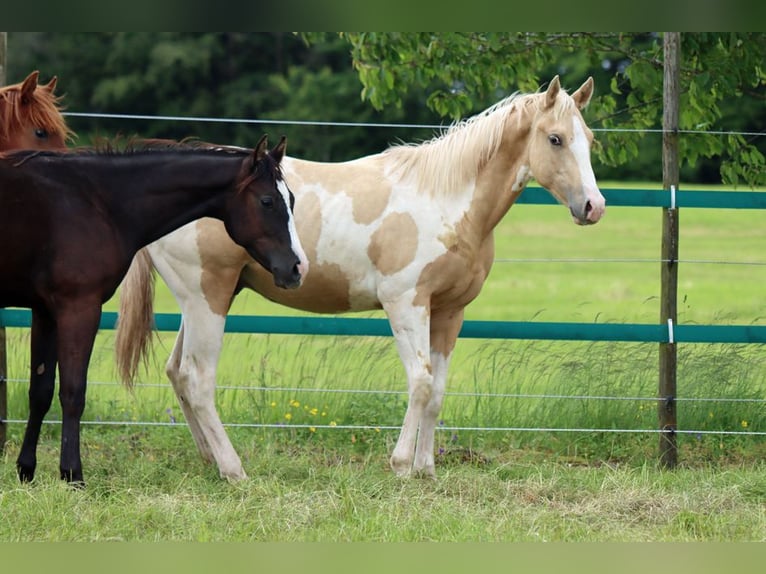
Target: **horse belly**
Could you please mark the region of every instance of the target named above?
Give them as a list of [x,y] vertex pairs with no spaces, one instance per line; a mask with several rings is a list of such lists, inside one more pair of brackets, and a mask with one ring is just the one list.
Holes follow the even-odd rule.
[[274,284],[272,276],[258,264],[254,262],[246,266],[241,276],[240,286],[250,288],[274,302],[293,308],[316,313],[334,314],[352,311],[374,310],[381,308],[373,282],[350,278],[337,264],[321,264],[313,262],[302,286],[298,289],[288,290],[277,288]]

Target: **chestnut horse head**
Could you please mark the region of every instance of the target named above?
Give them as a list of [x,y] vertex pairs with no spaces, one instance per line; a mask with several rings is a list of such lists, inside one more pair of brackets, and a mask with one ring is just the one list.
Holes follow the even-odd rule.
[[22,82],[0,88],[0,151],[15,149],[32,149],[53,150],[65,148],[67,141],[74,137],[74,132],[67,126],[61,113],[60,98],[54,92],[58,80],[55,76],[45,85],[38,84],[39,71],[34,71]]

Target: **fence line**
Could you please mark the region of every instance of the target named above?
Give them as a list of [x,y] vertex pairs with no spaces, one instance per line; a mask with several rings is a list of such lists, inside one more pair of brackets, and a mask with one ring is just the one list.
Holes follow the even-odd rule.
[[[465,338],[543,339],[674,343],[766,343],[766,325],[713,325],[594,323],[506,322],[494,321],[466,321],[459,336]],[[390,326],[386,319],[330,317],[282,317],[229,315],[226,320],[226,332],[249,333],[337,335],[357,336],[391,336]],[[704,208],[766,209],[766,192],[704,191],[683,191],[606,189],[602,191],[611,205],[631,207],[666,207],[671,205]],[[28,310],[0,309],[0,330],[6,327],[30,327],[32,315]],[[556,203],[542,188],[531,187],[526,190],[519,203],[547,205]],[[157,313],[154,318],[158,329],[176,331],[180,326],[180,315]],[[117,313],[104,312],[102,316],[101,329],[112,329],[116,326]],[[13,421],[0,419],[0,430]],[[759,262],[739,262],[743,264],[764,264]],[[731,431],[726,434],[742,434],[742,431]],[[5,383],[4,375],[0,372],[0,382]],[[685,400],[673,397],[677,401]]]
[[[466,321],[461,337],[490,338],[549,339],[665,343],[674,342],[766,343],[766,325],[667,325],[555,323]],[[713,208],[724,209],[766,209],[766,192],[626,189],[601,190],[611,207]],[[390,336],[390,327],[385,319],[363,319],[303,317],[256,317],[228,316],[226,324],[226,332],[252,333]],[[160,120],[186,122],[305,125],[349,127],[418,128],[444,130],[450,125],[397,124],[171,116],[64,112],[64,116],[138,120]],[[525,432],[569,432],[666,433],[668,429],[585,429],[506,427],[442,427],[442,430]],[[661,259],[651,260],[557,260],[498,259],[499,262],[632,263],[694,263],[763,266],[766,262]],[[610,128],[594,128],[594,132],[618,132],[705,135],[739,135],[755,137],[765,136],[763,132]],[[358,425],[323,425],[239,423],[224,423],[230,427],[267,428],[396,429],[400,428]],[[29,327],[31,314],[27,311],[0,308],[0,335],[4,335],[4,327]],[[472,396],[504,396],[522,398],[549,398],[659,401],[663,398],[621,397],[597,397],[546,395],[515,395],[476,393],[461,393]],[[541,188],[529,187],[516,203],[550,205],[557,201]],[[750,431],[713,431],[673,429],[674,434],[765,436],[766,432]],[[132,421],[82,421],[82,424],[165,426],[186,426],[182,423],[171,423]],[[156,314],[156,319],[159,330],[178,330],[180,315]],[[759,399],[745,399],[685,398],[673,397],[674,401],[711,401],[766,402]],[[114,329],[116,313],[103,313],[101,329]],[[9,423],[23,423],[27,421],[3,418],[0,411],[0,432]],[[0,368],[0,387],[7,381],[5,373]],[[45,424],[61,424],[52,420]]]
[[[479,392],[445,391],[445,397],[472,397],[534,399],[598,400],[609,401],[657,402],[657,397],[637,396],[593,395],[574,395],[530,393],[495,393]],[[409,393],[405,390],[377,389],[344,389],[293,387],[274,387],[241,385],[216,385],[216,390],[253,392],[254,391],[297,394],[304,393],[400,395],[405,396]],[[674,400],[681,402],[703,402],[766,403],[766,399],[727,397],[678,397]],[[156,388],[173,390],[169,383],[135,383],[131,386],[135,389],[144,388]],[[88,386],[107,386],[122,387],[121,383],[113,381],[88,381]],[[6,382],[18,384],[28,384],[28,379],[8,378]]]
[[[672,262],[668,259],[656,258],[558,258],[499,258],[494,260],[494,263],[605,263],[611,264],[618,263],[644,264],[648,263],[655,264]],[[678,259],[673,262],[680,264],[704,264],[727,265],[758,266],[766,266],[766,261],[740,261],[720,260]]]
[[[65,112],[61,114],[65,116],[110,119],[186,122],[217,123],[231,123],[281,125],[317,126],[326,127],[355,127],[405,129],[428,129],[439,130],[449,128],[451,124],[422,124],[400,123],[356,122],[309,120],[262,119],[254,118],[226,118],[203,116],[177,116],[107,113],[95,112]],[[680,129],[673,132],[688,135],[739,135],[753,137],[761,137],[766,136],[766,132],[751,132],[731,130],[702,130]],[[594,132],[613,133],[617,132],[634,133],[652,133],[661,134],[669,131],[662,128],[621,128],[590,128]]]
[[[667,431],[660,429],[626,429],[604,428],[569,428],[547,427],[485,427],[451,426],[444,425],[436,427],[436,431],[501,432],[518,432],[601,433],[644,434],[659,434]],[[230,428],[276,429],[283,430],[297,429],[316,430],[365,430],[380,431],[385,430],[398,431],[402,427],[395,425],[322,424],[297,423],[293,424],[283,423],[224,423],[223,426]],[[152,427],[186,427],[186,422],[140,421],[122,421],[82,420],[80,424],[92,426],[129,426]],[[753,436],[766,436],[766,431],[693,430],[677,429],[674,433],[688,435]],[[28,421],[18,419],[6,419],[4,423],[17,424],[24,424]],[[44,420],[42,424],[57,425],[61,424],[62,420]]]

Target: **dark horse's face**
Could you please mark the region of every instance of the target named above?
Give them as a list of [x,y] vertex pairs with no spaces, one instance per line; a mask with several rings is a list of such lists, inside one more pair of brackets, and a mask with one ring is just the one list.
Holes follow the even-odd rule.
[[278,287],[289,288],[299,287],[308,269],[308,261],[297,234],[293,213],[294,197],[282,177],[280,163],[285,154],[286,142],[284,136],[273,150],[268,151],[265,135],[250,155],[244,160],[238,177],[237,192],[232,201],[236,203],[224,223],[229,234],[235,241],[246,248],[251,257],[273,274],[275,283]]

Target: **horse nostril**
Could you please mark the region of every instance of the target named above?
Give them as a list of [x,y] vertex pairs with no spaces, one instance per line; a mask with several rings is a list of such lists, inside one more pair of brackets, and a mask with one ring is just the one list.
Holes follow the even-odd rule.
[[586,216],[591,212],[593,208],[591,202],[588,200],[585,205],[585,214]]

